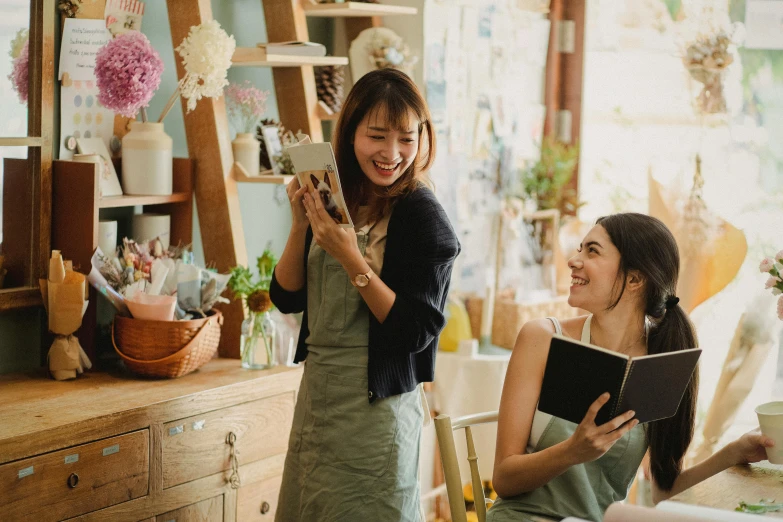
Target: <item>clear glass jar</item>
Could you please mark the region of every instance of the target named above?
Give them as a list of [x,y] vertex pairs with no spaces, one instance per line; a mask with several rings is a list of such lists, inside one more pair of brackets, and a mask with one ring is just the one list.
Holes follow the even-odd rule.
[[268,311],[261,313],[250,312],[247,318],[243,321],[241,329],[241,367],[248,369],[266,369],[277,365],[277,343],[276,326]]

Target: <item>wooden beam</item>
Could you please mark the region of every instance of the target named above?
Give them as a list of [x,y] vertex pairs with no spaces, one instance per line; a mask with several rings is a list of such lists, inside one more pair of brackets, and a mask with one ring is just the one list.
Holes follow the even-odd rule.
[[[204,98],[199,101],[195,110],[187,114],[186,101],[182,99],[184,119],[189,156],[195,160],[195,192],[205,258],[206,262],[215,266],[219,272],[226,273],[235,265],[247,265],[248,260],[241,218],[236,180],[231,176],[233,161],[224,98]],[[167,0],[173,46],[177,47],[187,35],[190,27],[213,19],[210,0],[198,0],[194,2],[183,2],[179,0]],[[244,311],[240,300],[232,300],[230,304],[219,307],[225,316],[219,351],[221,357],[239,358],[241,324],[244,319]],[[178,78],[182,78],[185,72],[181,61],[176,57]]]
[[[316,113],[317,97],[313,66],[303,66],[299,68],[273,68],[273,75],[280,121],[286,128],[295,132],[300,131],[310,136],[313,142],[323,142],[323,135],[320,119]],[[269,42],[298,41],[305,41],[309,40],[305,14],[300,0],[263,0],[263,6]],[[174,0],[168,0],[171,4]]]

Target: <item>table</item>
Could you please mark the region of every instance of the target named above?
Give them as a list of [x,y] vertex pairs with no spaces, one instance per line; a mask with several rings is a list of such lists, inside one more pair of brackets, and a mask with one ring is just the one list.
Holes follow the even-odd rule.
[[[672,501],[733,511],[738,505],[741,499],[747,502],[756,502],[760,499],[773,499],[779,502],[783,502],[783,466],[771,464],[766,461],[750,465],[738,465],[727,469],[671,498]],[[783,511],[764,515],[771,518],[783,518]]]

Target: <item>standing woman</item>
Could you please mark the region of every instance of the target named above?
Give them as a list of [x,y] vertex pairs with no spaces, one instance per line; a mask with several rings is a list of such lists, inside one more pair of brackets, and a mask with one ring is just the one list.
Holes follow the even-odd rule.
[[445,213],[432,192],[421,182],[435,155],[435,138],[427,105],[409,76],[389,68],[366,73],[354,86],[344,102],[333,142],[344,198],[354,222],[354,229],[340,227],[328,216],[320,199],[293,180],[287,188],[294,218],[286,247],[275,270],[270,292],[273,303],[284,313],[304,312],[295,361],[306,361],[295,411],[276,517],[277,521],[420,521],[418,472],[419,443],[424,415],[420,383],[432,381],[438,336],[445,324],[444,308],[454,261],[461,247]]

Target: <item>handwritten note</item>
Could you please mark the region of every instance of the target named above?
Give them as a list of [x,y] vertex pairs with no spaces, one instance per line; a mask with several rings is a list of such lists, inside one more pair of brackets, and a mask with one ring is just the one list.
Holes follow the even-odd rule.
[[72,80],[81,80],[90,81],[94,80],[95,57],[100,48],[111,39],[111,35],[105,26],[104,20],[66,18],[63,32],[59,68],[59,79],[62,80],[63,74],[67,72]]

